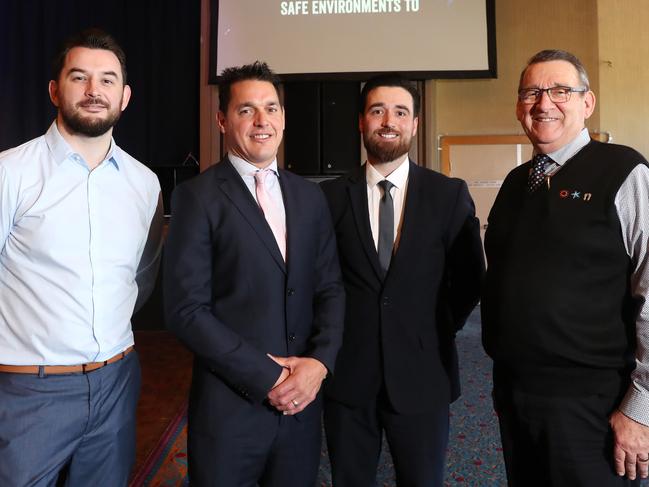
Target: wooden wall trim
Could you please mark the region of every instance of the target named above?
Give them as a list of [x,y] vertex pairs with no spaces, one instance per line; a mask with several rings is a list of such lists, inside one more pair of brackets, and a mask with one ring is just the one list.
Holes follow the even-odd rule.
[[209,84],[209,59],[210,51],[209,47],[210,31],[210,0],[201,0],[201,26],[200,81],[200,107],[199,111],[200,117],[200,132],[199,139],[200,143],[199,158],[200,170],[203,171],[220,159],[221,138],[215,119],[218,108],[218,87]]
[[[527,136],[523,134],[505,134],[503,135],[471,135],[441,136],[439,141],[440,161],[440,172],[446,175],[451,175],[450,147],[454,145],[529,145],[530,142]],[[607,132],[590,132],[590,137],[601,142],[610,143],[613,137]]]

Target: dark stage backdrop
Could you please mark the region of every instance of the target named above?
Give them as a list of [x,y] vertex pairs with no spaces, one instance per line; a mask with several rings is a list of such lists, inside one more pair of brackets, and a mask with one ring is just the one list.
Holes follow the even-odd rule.
[[47,88],[51,75],[51,61],[62,41],[70,35],[87,27],[100,27],[112,34],[126,51],[128,77],[133,93],[130,103],[116,127],[114,137],[121,147],[148,166],[181,165],[190,152],[198,156],[199,149],[200,0],[111,0],[102,2],[73,0],[0,0],[0,151],[13,147],[44,133],[56,115],[49,99]]

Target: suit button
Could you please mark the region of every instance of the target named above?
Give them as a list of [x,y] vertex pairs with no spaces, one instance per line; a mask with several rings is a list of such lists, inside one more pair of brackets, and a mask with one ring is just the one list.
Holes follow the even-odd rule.
[[287,292],[287,293],[289,297],[294,295],[295,294],[295,290],[293,288],[289,288]]
[[383,307],[384,306],[389,306],[390,302],[389,297],[385,296],[384,296],[382,300]]
[[294,333],[290,333],[288,337],[289,341],[294,341],[296,339],[296,335]]

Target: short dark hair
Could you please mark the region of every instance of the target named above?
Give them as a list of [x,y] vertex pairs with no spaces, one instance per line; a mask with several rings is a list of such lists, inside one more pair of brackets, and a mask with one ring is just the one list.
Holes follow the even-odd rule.
[[126,59],[125,53],[114,38],[104,31],[98,28],[89,28],[72,36],[64,41],[60,50],[53,60],[52,71],[52,79],[58,81],[65,63],[65,59],[70,50],[76,47],[81,47],[85,48],[107,50],[115,54],[120,64],[123,82],[125,86],[127,82]]
[[223,112],[227,111],[231,95],[231,86],[238,82],[250,80],[263,81],[271,83],[279,96],[280,79],[271,69],[266,62],[256,61],[254,63],[245,65],[238,67],[231,67],[223,70],[218,81],[219,91],[219,110]]
[[406,79],[396,73],[389,73],[376,76],[371,78],[366,82],[361,91],[361,103],[359,108],[360,114],[364,113],[366,107],[367,99],[369,92],[380,87],[399,87],[404,89],[409,92],[413,100],[413,117],[417,117],[420,109],[420,94],[418,89],[416,83]]
[[528,60],[527,64],[520,74],[519,83],[519,89],[521,88],[522,82],[526,71],[531,65],[551,61],[564,61],[568,62],[574,66],[577,72],[583,86],[588,90],[590,89],[588,75],[584,66],[578,58],[573,54],[567,51],[558,49],[550,49],[546,50],[543,50],[537,53]]

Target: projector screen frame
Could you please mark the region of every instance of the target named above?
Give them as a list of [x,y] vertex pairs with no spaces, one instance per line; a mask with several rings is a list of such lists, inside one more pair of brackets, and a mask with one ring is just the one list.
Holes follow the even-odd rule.
[[[484,0],[486,5],[487,35],[487,45],[488,69],[482,70],[398,71],[403,76],[412,80],[448,79],[480,79],[497,78],[497,60],[495,16],[495,0]],[[373,76],[390,71],[378,71],[364,72],[356,72],[285,74],[278,74],[282,82],[293,81],[365,81]],[[210,0],[210,28],[209,51],[209,84],[218,84],[220,77],[217,72],[218,32],[218,22],[219,0]]]

